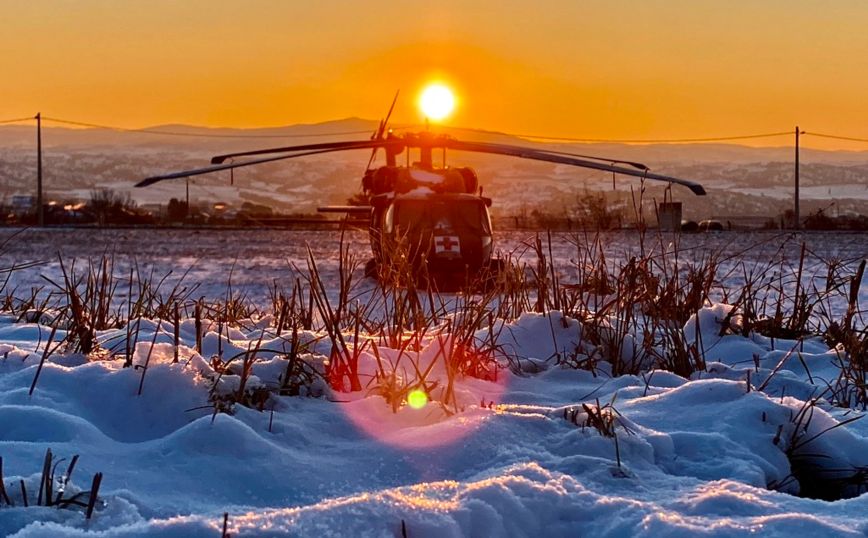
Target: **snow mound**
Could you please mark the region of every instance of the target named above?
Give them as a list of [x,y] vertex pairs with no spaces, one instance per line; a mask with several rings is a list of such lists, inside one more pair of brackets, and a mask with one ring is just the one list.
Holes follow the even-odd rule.
[[[445,358],[455,341],[437,332],[406,349],[368,348],[358,354],[363,390],[350,393],[328,390],[324,380],[329,348],[324,336],[304,332],[300,350],[268,331],[267,320],[250,321],[245,327],[207,327],[199,354],[190,320],[183,320],[177,363],[170,325],[142,320],[130,367],[123,368],[123,358],[100,360],[62,354],[45,361],[32,395],[30,389],[38,370],[46,328],[36,324],[0,324],[0,390],[0,448],[6,489],[11,492],[20,479],[36,490],[44,452],[81,456],[76,478],[104,472],[100,507],[89,523],[79,511],[0,504],[0,534],[10,536],[216,536],[222,529],[222,512],[228,512],[232,536],[401,536],[403,526],[409,536],[727,536],[758,533],[777,537],[805,531],[817,536],[860,536],[868,530],[864,516],[868,499],[857,482],[839,491],[855,498],[830,503],[794,496],[819,489],[815,482],[845,481],[868,468],[868,430],[849,419],[860,414],[814,396],[840,367],[841,353],[815,340],[792,342],[736,333],[726,304],[701,309],[682,329],[689,343],[704,347],[708,365],[687,379],[659,369],[614,377],[605,361],[588,370],[567,368],[561,358],[590,351],[582,322],[555,311],[524,315],[509,323],[500,320],[474,334],[477,342],[492,343],[520,367],[498,369],[488,377],[453,376]],[[382,386],[384,376],[403,382],[424,377],[425,401],[418,409],[393,399]],[[283,392],[292,354],[309,367],[310,381],[290,396]],[[125,348],[126,330],[101,332],[100,341]]]

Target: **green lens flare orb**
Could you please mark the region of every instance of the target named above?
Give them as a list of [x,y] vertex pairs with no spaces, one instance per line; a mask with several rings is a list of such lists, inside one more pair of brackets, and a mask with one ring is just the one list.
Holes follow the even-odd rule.
[[407,397],[407,401],[409,406],[414,409],[421,409],[426,405],[428,401],[428,397],[426,393],[419,389],[417,389],[410,392]]

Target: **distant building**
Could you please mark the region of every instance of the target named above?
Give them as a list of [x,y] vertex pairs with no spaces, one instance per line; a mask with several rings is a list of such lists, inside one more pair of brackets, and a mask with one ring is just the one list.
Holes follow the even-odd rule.
[[157,203],[147,203],[145,204],[141,204],[137,207],[141,210],[146,214],[158,217],[162,217],[166,214],[166,209],[165,205]]
[[658,205],[658,225],[661,231],[679,231],[681,228],[682,214],[682,202],[663,202]]
[[14,212],[27,212],[33,209],[36,205],[36,200],[34,196],[22,195],[15,195],[11,197],[10,206]]
[[730,230],[751,230],[777,227],[777,223],[775,217],[748,215],[719,215],[717,216],[712,216],[712,220],[720,222],[725,229]]

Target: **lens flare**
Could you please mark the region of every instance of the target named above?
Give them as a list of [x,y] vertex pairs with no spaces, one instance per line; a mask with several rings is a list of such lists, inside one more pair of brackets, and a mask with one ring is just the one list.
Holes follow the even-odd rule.
[[[340,407],[351,424],[373,440],[398,449],[412,452],[456,445],[479,431],[499,412],[498,405],[511,377],[502,375],[495,376],[493,367],[490,372],[473,370],[460,377],[460,386],[451,391],[447,390],[445,357],[460,352],[462,360],[468,358],[472,350],[460,350],[444,336],[429,340],[419,351],[392,349],[383,354],[387,361],[376,361],[375,357],[365,354],[359,370],[375,377],[384,366],[390,367],[378,388],[383,389],[379,396],[351,399]],[[414,363],[416,372],[424,372],[422,379],[404,378],[407,372],[395,369],[401,356]],[[422,338],[411,330],[401,335],[403,343],[408,338],[418,341]],[[451,409],[468,409],[478,405],[479,409],[454,417]],[[430,453],[418,461],[427,466],[430,462]]]
[[453,93],[447,86],[438,83],[427,86],[422,93],[419,100],[420,108],[427,118],[434,120],[440,120],[448,116],[452,111],[455,105],[455,99]]
[[428,397],[426,393],[419,389],[417,389],[410,392],[407,397],[407,402],[410,407],[414,409],[421,409],[427,405],[428,401]]

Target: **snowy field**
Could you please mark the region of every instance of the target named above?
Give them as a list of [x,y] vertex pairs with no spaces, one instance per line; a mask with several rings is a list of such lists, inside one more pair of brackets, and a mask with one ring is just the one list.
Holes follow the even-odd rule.
[[[74,259],[81,265],[105,256],[113,256],[117,273],[126,274],[136,265],[138,273],[164,280],[163,287],[170,288],[179,282],[196,290],[193,295],[214,298],[224,297],[228,282],[238,292],[260,304],[268,301],[270,287],[276,282],[284,286],[291,284],[305,270],[309,246],[326,281],[332,283],[336,277],[341,237],[336,231],[224,230],[74,230],[56,229],[41,231],[0,228],[0,243],[7,242],[0,252],[0,268],[39,262],[39,268],[12,273],[9,285],[22,293],[33,287],[47,286],[44,275],[56,280],[60,275],[59,256],[68,266]],[[783,232],[684,234],[678,241],[680,256],[685,261],[702,260],[714,254],[720,259],[720,279],[728,284],[743,278],[739,273],[744,264],[748,267],[784,261],[790,266],[798,265],[800,249],[804,242],[809,254],[804,279],[806,285],[818,284],[826,275],[824,261],[841,261],[852,265],[868,255],[868,236],[863,233],[838,232],[795,234]],[[577,280],[576,265],[590,256],[582,248],[592,249],[596,234],[579,232],[575,234],[559,233],[552,236],[552,258],[564,284]],[[601,250],[609,263],[617,263],[642,253],[636,232],[611,232],[600,237]],[[503,232],[495,234],[495,248],[502,253],[534,264],[536,258],[530,247],[537,234],[533,232]],[[363,264],[371,255],[366,233],[348,231],[344,239],[355,258]],[[649,232],[644,248],[652,254],[671,248],[674,238],[669,233],[662,236]],[[862,286],[862,292],[868,300],[868,286]]]
[[[443,296],[423,307],[415,329],[396,323],[399,292],[386,296],[358,269],[341,318],[325,323],[323,311],[341,304],[337,232],[93,230],[1,231],[0,268],[24,266],[8,275],[0,331],[0,535],[17,537],[94,536],[220,537],[225,520],[231,536],[505,536],[866,536],[868,527],[868,422],[861,420],[867,402],[868,340],[862,311],[868,303],[868,278],[853,279],[868,250],[865,234],[719,234],[637,237],[635,232],[592,236],[541,235],[553,288],[565,292],[559,303],[505,316],[508,304],[539,305],[540,286],[502,296]],[[247,304],[230,317],[228,307],[196,321],[193,311],[132,319],[95,330],[91,353],[82,353],[82,319],[94,321],[98,308],[84,300],[77,315],[62,276],[98,264],[107,255],[118,283],[108,303],[119,319],[132,310],[128,275],[152,282],[161,296],[182,288],[185,301]],[[716,267],[696,310],[659,314],[668,264],[688,282],[712,261]],[[308,244],[322,279],[323,293],[307,305],[314,319],[304,327],[304,305],[287,320],[272,304],[276,289],[288,291],[309,279]],[[497,246],[529,275],[540,268],[534,234],[511,232],[496,236]],[[623,285],[630,258],[647,260],[657,278],[631,288]],[[348,234],[349,255],[363,263],[369,255],[363,233]],[[768,317],[749,315],[746,288],[751,281],[764,286],[752,297]],[[609,266],[606,285],[582,287]],[[790,335],[770,318],[779,304]],[[48,448],[53,453],[47,480],[42,479]],[[103,473],[97,494],[91,495],[94,474]],[[811,310],[796,331],[799,309]],[[70,478],[66,471],[73,455],[79,456]],[[636,293],[626,305],[621,287]]]

